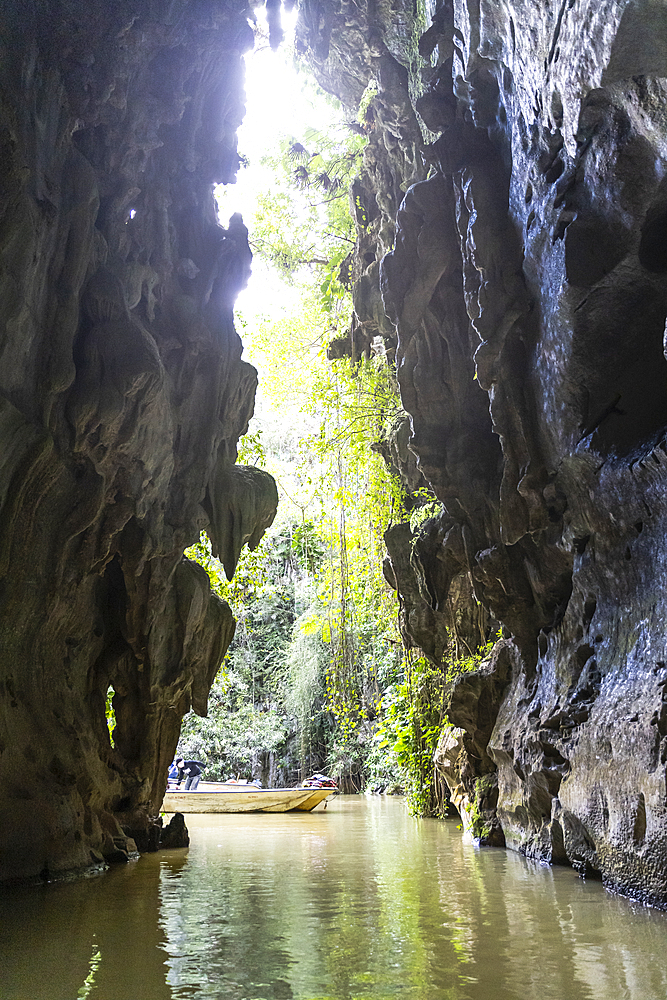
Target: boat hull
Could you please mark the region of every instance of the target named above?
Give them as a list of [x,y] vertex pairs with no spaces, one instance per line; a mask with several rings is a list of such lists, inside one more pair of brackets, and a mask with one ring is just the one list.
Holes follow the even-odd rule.
[[199,789],[195,792],[185,791],[166,791],[162,808],[165,813],[225,813],[311,811],[336,790],[329,788],[260,789],[253,786],[232,786],[232,790],[221,783],[200,783]]

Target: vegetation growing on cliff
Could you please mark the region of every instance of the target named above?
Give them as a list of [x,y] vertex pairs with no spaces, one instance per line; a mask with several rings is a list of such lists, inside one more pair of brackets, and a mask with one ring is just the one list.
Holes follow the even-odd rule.
[[218,593],[229,601],[238,620],[236,637],[212,691],[207,721],[190,716],[184,726],[180,752],[206,760],[208,777],[255,776],[272,785],[301,779],[314,770],[327,770],[347,791],[392,787],[406,791],[413,812],[434,815],[446,808],[446,792],[435,776],[432,759],[445,720],[446,687],[454,672],[475,667],[475,660],[434,664],[418,651],[405,648],[399,630],[397,597],[383,577],[384,533],[394,523],[409,519],[413,530],[441,509],[436,499],[422,488],[406,502],[404,489],[376,449],[402,411],[393,366],[381,349],[368,358],[327,357],[329,342],[345,343],[351,311],[350,266],[356,231],[349,191],[366,143],[366,116],[376,91],[367,89],[356,122],[339,121],[329,129],[304,127],[301,134],[285,136],[261,161],[270,178],[257,193],[249,226],[254,254],[299,292],[293,307],[272,311],[272,317],[240,315],[244,340],[261,375],[258,415],[241,447],[239,461],[265,467],[277,480],[281,501],[277,522],[259,551],[243,554],[233,581],[226,581],[205,537],[187,553],[205,566]]
[[[383,578],[384,533],[391,524],[409,517],[416,530],[422,518],[437,513],[438,504],[426,492],[414,498],[411,516],[406,513],[404,490],[373,447],[400,410],[394,377],[384,358],[327,361],[324,344],[313,346],[317,333],[328,329],[329,318],[313,293],[307,313],[263,323],[253,339],[264,373],[262,408],[254,431],[243,441],[239,461],[262,465],[276,477],[281,497],[278,521],[258,551],[243,555],[233,581],[227,582],[205,539],[187,553],[205,566],[218,593],[230,602],[238,619],[237,635],[212,691],[209,719],[187,718],[180,751],[207,761],[209,777],[255,776],[272,785],[296,781],[316,770],[327,770],[347,791],[392,787],[406,791],[412,810],[421,815],[440,814],[446,807],[446,791],[433,770],[433,753],[444,724],[447,682],[459,671],[476,667],[479,656],[435,665],[417,652],[405,649],[398,628],[397,596]],[[291,388],[297,386],[300,404],[290,410]]]
[[[310,770],[326,768],[351,789],[360,790],[368,777],[367,759],[382,696],[389,685],[400,680],[401,649],[395,596],[382,577],[382,534],[401,511],[401,491],[382,462],[369,448],[377,433],[378,399],[388,400],[387,372],[369,362],[357,372],[344,360],[328,366],[325,361],[313,381],[310,408],[318,414],[317,430],[304,440],[287,440],[269,422],[263,431],[264,453],[254,456],[276,476],[284,501],[276,531],[258,551],[243,556],[233,582],[227,582],[205,539],[187,553],[207,568],[215,590],[231,603],[239,620],[237,636],[214,689],[211,712],[214,725],[190,717],[184,729],[183,752],[206,756],[225,777],[253,766],[266,779],[294,780]],[[277,711],[283,721],[283,744],[261,744],[266,714]],[[231,717],[242,704],[250,707],[245,716],[246,756],[242,761],[232,748],[238,724]],[[228,734],[216,744],[214,731]]]

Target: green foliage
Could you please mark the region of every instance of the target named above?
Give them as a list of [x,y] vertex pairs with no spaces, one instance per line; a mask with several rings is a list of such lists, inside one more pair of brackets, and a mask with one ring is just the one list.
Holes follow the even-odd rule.
[[264,468],[266,461],[266,453],[262,439],[262,432],[261,428],[252,433],[248,432],[244,437],[240,439],[238,447],[238,464]]
[[[396,680],[401,661],[396,597],[382,576],[383,534],[389,525],[403,516],[403,489],[371,447],[399,410],[394,376],[380,362],[364,360],[353,366],[344,360],[322,364],[312,377],[310,411],[318,431],[305,441],[278,445],[268,433],[255,433],[248,443],[274,475],[278,469],[279,489],[294,511],[255,552],[242,554],[234,580],[228,583],[205,535],[186,553],[207,568],[215,591],[230,603],[238,620],[237,633],[224,668],[226,680],[245,692],[238,706],[249,701],[254,709],[278,711],[290,746],[271,744],[271,751],[301,773],[314,767],[326,768],[352,790],[364,786],[375,718],[386,686]],[[211,746],[211,725],[192,719],[187,737],[207,735],[199,753],[213,755],[218,768],[239,757],[231,750],[232,726],[216,712],[219,728],[227,734],[217,747]]]
[[116,723],[115,711],[113,705],[113,699],[115,692],[113,687],[109,686],[107,691],[105,705],[105,715],[106,717],[110,743],[112,748],[115,746],[113,735]]
[[316,210],[307,208],[301,213],[296,212],[292,197],[288,192],[270,190],[258,195],[251,245],[254,254],[267,261],[280,273],[284,280],[292,282],[302,267],[326,265],[328,259],[323,249],[313,242],[313,230],[316,219]]
[[439,515],[443,510],[443,506],[432,491],[423,486],[411,494],[411,499],[417,504],[410,513],[409,521],[411,530],[416,537],[419,530],[426,521]]
[[340,302],[345,299],[347,289],[346,285],[341,279],[341,269],[349,254],[349,248],[344,246],[333,249],[326,264],[321,267],[322,280],[319,286],[321,307],[326,313],[331,314],[335,313]]
[[408,651],[404,659],[402,679],[387,689],[382,701],[381,714],[374,736],[375,750],[372,761],[373,778],[377,781],[398,773],[407,793],[409,809],[416,815],[423,816],[442,815],[446,806],[445,792],[434,769],[433,758],[440,736],[449,723],[446,717],[446,698],[448,686],[457,675],[478,669],[480,663],[489,653],[494,644],[492,639],[471,656],[457,659],[451,656],[440,666],[436,666],[422,656],[414,656]]
[[437,815],[442,813],[445,804],[438,791],[434,770],[433,757],[445,721],[444,712],[446,672],[434,666],[423,656],[413,656],[407,652],[404,663],[404,680],[388,689],[383,700],[383,712],[375,737],[379,750],[385,750],[390,764],[395,762],[407,791],[409,808],[416,815]]
[[251,765],[253,758],[263,753],[277,753],[284,745],[288,734],[283,716],[275,708],[259,709],[244,699],[249,690],[240,675],[230,670],[220,674],[214,685],[209,700],[209,715],[205,720],[191,714],[184,719],[178,753],[189,759],[201,760],[206,766],[206,779],[211,780],[224,780],[231,777],[251,777]]
[[[290,178],[293,185],[307,192],[309,203],[329,204],[346,199],[353,179],[359,168],[366,141],[365,130],[352,123],[340,125],[335,133],[309,128],[305,129],[304,140],[308,148],[295,138],[288,140],[283,147],[283,156],[279,163]],[[339,204],[327,216],[328,221],[346,225],[348,216]],[[275,160],[266,159],[276,165]]]
[[[435,666],[424,657],[404,651],[398,628],[398,600],[383,578],[384,534],[390,525],[407,518],[404,487],[389,471],[377,447],[402,413],[395,373],[385,357],[328,361],[325,344],[346,328],[351,307],[349,287],[350,259],[358,226],[366,224],[362,204],[351,205],[350,192],[372,122],[377,85],[369,84],[360,102],[358,120],[328,134],[310,128],[287,138],[264,162],[273,175],[257,197],[254,218],[247,218],[254,253],[279,272],[298,292],[298,304],[279,315],[244,325],[244,341],[261,375],[258,417],[239,446],[239,462],[260,465],[276,478],[281,502],[276,522],[256,552],[243,552],[233,581],[227,581],[205,535],[186,553],[207,568],[214,590],[229,602],[238,621],[236,636],[212,693],[209,720],[187,717],[180,752],[208,761],[210,775],[248,774],[260,757],[273,756],[284,780],[291,781],[314,769],[328,770],[347,791],[361,789],[368,779],[404,785],[415,814],[439,814],[444,798],[433,773],[433,753],[444,725],[446,686],[458,671],[475,668],[481,654]],[[432,493],[424,489],[410,499],[410,524],[414,534],[443,508]]]
[[357,114],[357,121],[363,125],[367,122],[369,109],[379,90],[378,82],[372,78],[367,85],[361,97]]
[[378,454],[371,449],[399,408],[394,379],[384,363],[363,359],[355,364],[343,359],[323,365],[314,381],[311,408],[320,415],[319,432],[311,438],[310,448],[320,461],[320,482],[329,502],[322,507],[319,529],[328,544],[328,558],[324,559],[318,579],[318,596],[321,604],[322,636],[330,651],[326,675],[326,703],[333,724],[328,757],[330,772],[356,789],[364,782],[374,720],[388,674],[393,680],[400,659],[396,596],[382,577],[383,535],[389,525],[403,516],[403,491]]
[[316,569],[324,548],[312,523],[289,523],[266,540],[257,550],[242,557],[234,581],[226,581],[219,562],[213,557],[206,535],[185,553],[206,567],[214,591],[232,603],[238,622],[234,642],[215,682],[209,701],[209,718],[201,719],[191,714],[184,721],[179,752],[204,760],[208,765],[207,776],[233,776],[237,771],[247,775],[261,755],[274,755],[285,770],[285,780],[291,780],[288,743],[294,732],[293,714],[299,714],[302,719],[312,715],[311,704],[296,706],[293,678],[295,673],[294,635],[300,633],[297,623],[299,605],[304,603],[303,582]]
[[314,612],[313,606],[309,605],[308,609],[295,623],[292,639],[286,653],[286,709],[296,721],[298,744],[299,772],[304,775],[318,769],[325,756],[329,722],[325,700],[324,683],[328,652],[322,639],[320,621]]
[[489,837],[491,831],[491,827],[484,816],[481,809],[481,805],[483,798],[487,795],[490,788],[493,784],[493,779],[488,776],[484,776],[477,779],[475,783],[475,794],[473,799],[470,804],[468,815],[470,822],[470,831],[473,837],[483,840]]
[[253,252],[272,266],[289,282],[297,281],[318,289],[320,308],[329,315],[341,314],[350,305],[346,282],[342,277],[342,265],[354,247],[355,237],[354,223],[349,208],[349,190],[352,178],[359,166],[366,140],[362,129],[343,125],[335,136],[307,127],[302,141],[294,137],[285,138],[277,155],[263,157],[263,165],[271,168],[274,180],[270,187],[257,196],[257,205],[251,227]]

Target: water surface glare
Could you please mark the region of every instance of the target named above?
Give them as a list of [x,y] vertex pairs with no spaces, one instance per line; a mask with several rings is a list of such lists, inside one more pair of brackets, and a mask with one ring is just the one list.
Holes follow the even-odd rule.
[[408,815],[402,800],[337,796],[311,814],[264,814],[188,817],[192,843],[189,851],[161,852],[96,878],[7,893],[0,901],[0,999],[11,1000],[394,1000],[664,1000],[667,996],[667,915],[606,893],[598,883],[581,881],[570,869],[541,867],[509,852],[463,845],[455,821],[416,820]]

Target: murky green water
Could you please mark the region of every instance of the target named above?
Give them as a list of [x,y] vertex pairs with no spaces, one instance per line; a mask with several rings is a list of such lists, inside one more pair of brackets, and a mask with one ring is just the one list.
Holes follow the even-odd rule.
[[664,1000],[667,996],[667,916],[605,893],[599,884],[579,880],[571,870],[542,868],[508,852],[463,846],[455,823],[412,820],[401,801],[336,796],[325,810],[307,814],[190,817],[191,849],[150,856],[94,879],[11,893],[0,901],[0,1000],[244,1000],[314,1000],[351,998],[424,1000]]

